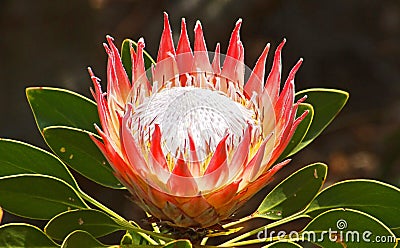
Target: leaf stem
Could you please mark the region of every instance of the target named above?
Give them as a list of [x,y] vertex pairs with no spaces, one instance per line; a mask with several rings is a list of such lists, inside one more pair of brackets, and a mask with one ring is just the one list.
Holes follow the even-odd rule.
[[[153,230],[155,233],[161,233],[160,229],[156,223],[151,223]],[[158,240],[161,245],[165,245],[165,241],[161,239]],[[146,216],[149,217],[151,217],[151,215],[147,212],[146,211]]]
[[225,229],[238,224],[245,222],[257,217],[255,214],[256,213],[254,213],[250,215],[242,218],[236,221],[231,222],[221,226],[224,227],[222,228],[226,228]]
[[210,237],[204,237],[201,242],[200,245],[205,246],[209,238]]
[[126,221],[124,218],[116,213],[99,202],[93,198],[92,197],[81,190],[80,189],[79,193],[82,198],[108,214],[113,217],[121,221]]
[[[232,244],[236,244],[239,242],[237,242],[263,231],[266,229],[272,228],[289,222],[300,218],[307,217],[309,216],[302,213],[304,212],[300,212],[285,218],[258,228],[250,231],[234,238],[233,239],[219,245],[217,246],[222,247],[229,247],[234,245]],[[259,240],[257,238],[258,242],[258,243],[265,242],[263,238]]]
[[137,223],[133,222],[129,222],[126,220],[121,216],[105,206],[87,194],[81,190],[79,190],[79,193],[81,197],[85,200],[89,202],[101,210],[105,212],[116,219],[121,226],[123,226],[128,229],[132,230],[136,232],[152,245],[160,245],[156,241],[152,239],[149,235],[153,236],[157,236],[156,237],[164,240],[169,238],[163,236],[161,237],[157,234],[140,228],[140,227]]
[[128,230],[130,230],[139,234],[148,241],[149,241],[150,244],[155,245],[161,245],[158,243],[149,236],[155,237],[161,240],[168,242],[173,241],[174,239],[165,235],[151,231],[139,228],[134,226],[130,223],[125,220],[124,221],[116,220],[117,223]]

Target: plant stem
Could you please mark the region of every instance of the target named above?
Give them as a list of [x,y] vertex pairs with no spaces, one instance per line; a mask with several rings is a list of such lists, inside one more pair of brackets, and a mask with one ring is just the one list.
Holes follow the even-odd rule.
[[[219,247],[228,247],[233,245],[231,244],[237,244],[237,241],[239,241],[249,237],[267,229],[275,227],[303,217],[308,217],[308,216],[303,214],[303,212],[300,212],[288,217],[269,224],[250,231],[239,236],[233,239],[219,245]],[[266,242],[258,240],[258,243],[262,242]]]
[[254,213],[250,215],[242,218],[236,221],[231,222],[221,226],[224,227],[222,228],[226,228],[225,229],[238,224],[245,222],[257,217],[257,216],[254,215]]
[[[157,224],[155,223],[151,223],[153,230],[155,233],[161,233],[159,228]],[[165,245],[165,241],[160,239],[158,240],[161,245]],[[151,217],[151,215],[147,212],[146,211],[146,216],[149,217]]]
[[140,227],[137,223],[133,222],[135,224],[134,225],[126,220],[121,216],[105,206],[87,194],[81,190],[80,189],[79,193],[81,197],[85,200],[89,202],[101,210],[105,212],[111,216],[117,219],[118,223],[128,229],[132,230],[136,232],[152,245],[160,245],[156,241],[152,239],[149,235],[155,236],[161,239],[166,239],[166,237],[159,237],[159,235],[155,235],[155,233],[140,228]]
[[89,202],[95,206],[108,214],[113,217],[121,221],[126,221],[124,218],[116,213],[99,202],[84,192],[82,191],[80,191],[80,196],[85,200]]
[[204,237],[201,242],[200,245],[204,246],[205,244],[206,246],[206,242],[207,242],[209,238],[208,237]]
[[139,234],[153,245],[161,245],[155,241],[148,236],[152,236],[167,242],[175,240],[173,238],[165,236],[165,235],[136,227],[134,226],[130,223],[125,220],[125,221],[114,220],[119,224],[119,225],[125,228],[127,229],[125,230],[130,230]]

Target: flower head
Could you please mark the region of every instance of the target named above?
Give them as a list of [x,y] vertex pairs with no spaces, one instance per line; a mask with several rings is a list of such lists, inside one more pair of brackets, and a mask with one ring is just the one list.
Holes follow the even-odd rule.
[[146,73],[143,50],[145,46],[143,38],[139,39],[136,51],[131,47],[132,69],[132,78],[128,77],[118,51],[111,37],[107,37],[108,44],[104,44],[108,56],[107,93],[103,94],[98,80],[89,68],[94,85],[94,96],[97,103],[102,127],[97,128],[103,142],[92,137],[112,166],[116,175],[132,194],[136,202],[146,211],[171,225],[183,227],[208,227],[228,218],[251,197],[268,183],[272,177],[288,160],[275,164],[290,140],[297,126],[307,113],[295,119],[298,103],[294,103],[294,77],[301,64],[302,59],[293,67],[281,91],[281,53],[285,40],[277,47],[271,71],[265,81],[265,65],[269,44],[264,49],[253,70],[249,70],[244,64],[244,47],[240,39],[239,32],[242,21],[237,22],[231,36],[226,56],[221,56],[218,43],[211,63],[200,21],[195,24],[194,50],[190,45],[184,19],[180,37],[175,50],[167,14],[165,14],[163,31],[156,63]]

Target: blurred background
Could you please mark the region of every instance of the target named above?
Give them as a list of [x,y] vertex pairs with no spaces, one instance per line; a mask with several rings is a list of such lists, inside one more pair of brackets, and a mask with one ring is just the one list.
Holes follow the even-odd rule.
[[[106,54],[102,46],[106,34],[111,34],[119,45],[127,37],[137,40],[141,37],[145,38],[146,48],[151,55],[156,56],[162,29],[163,11],[168,11],[176,43],[180,32],[180,17],[186,17],[190,39],[197,18],[202,21],[208,48],[212,51],[217,42],[221,42],[221,52],[226,51],[230,34],[238,18],[243,18],[241,37],[245,47],[245,63],[252,68],[266,43],[270,41],[273,50],[285,36],[288,41],[283,52],[283,79],[300,56],[305,60],[296,78],[297,90],[313,87],[323,87],[343,89],[350,92],[350,99],[346,107],[328,129],[311,145],[296,155],[290,165],[278,175],[275,183],[293,171],[307,164],[318,161],[326,162],[329,166],[327,185],[339,180],[354,178],[374,178],[400,186],[400,0],[371,1],[367,0],[345,0],[329,1],[311,0],[290,1],[268,0],[259,1],[221,0],[210,1],[192,0],[163,1],[111,0],[38,0],[34,1],[12,0],[0,0],[0,119],[0,136],[24,141],[47,149],[36,126],[23,90],[29,86],[49,86],[67,88],[89,97],[91,84],[86,68],[90,65],[99,77],[106,81]],[[82,187],[127,217],[140,218],[135,213],[140,211],[129,201],[125,192],[118,194],[110,190],[96,186],[84,178],[78,177]],[[6,214],[4,222],[13,221],[17,218]],[[271,184],[263,191],[262,196],[275,185]],[[267,67],[272,65],[270,56]]]

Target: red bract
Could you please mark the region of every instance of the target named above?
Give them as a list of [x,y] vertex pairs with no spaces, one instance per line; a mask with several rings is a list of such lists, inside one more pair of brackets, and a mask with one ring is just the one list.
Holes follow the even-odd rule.
[[274,164],[289,142],[297,126],[307,113],[295,118],[298,102],[294,104],[294,77],[301,64],[301,59],[292,69],[281,92],[281,52],[285,40],[277,47],[271,72],[264,83],[265,65],[269,44],[265,48],[245,84],[244,48],[239,35],[241,20],[236,23],[225,58],[221,57],[219,43],[215,50],[213,61],[210,61],[200,22],[196,22],[194,50],[191,49],[184,19],[177,48],[175,50],[167,14],[165,14],[163,31],[156,63],[146,74],[143,51],[145,45],[142,37],[138,42],[136,51],[131,47],[132,69],[132,78],[128,78],[119,53],[111,37],[107,37],[108,44],[103,45],[108,53],[107,93],[103,94],[98,80],[89,69],[94,85],[94,96],[97,103],[102,128],[97,128],[103,142],[91,137],[112,165],[115,174],[132,194],[136,202],[146,211],[171,225],[183,227],[208,227],[228,218],[251,197],[268,183],[273,175],[289,161]]

